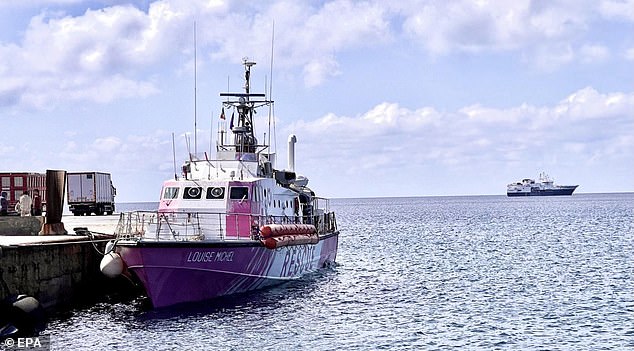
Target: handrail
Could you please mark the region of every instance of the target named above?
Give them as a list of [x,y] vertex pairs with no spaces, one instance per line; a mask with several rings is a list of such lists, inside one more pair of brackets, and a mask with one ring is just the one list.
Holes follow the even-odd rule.
[[334,212],[326,212],[311,216],[267,216],[256,214],[247,214],[223,212],[206,212],[184,211],[169,212],[159,211],[134,211],[121,214],[115,232],[118,239],[148,240],[155,241],[167,240],[185,241],[218,240],[222,241],[249,240],[261,240],[260,227],[269,224],[313,224],[320,236],[338,231]]

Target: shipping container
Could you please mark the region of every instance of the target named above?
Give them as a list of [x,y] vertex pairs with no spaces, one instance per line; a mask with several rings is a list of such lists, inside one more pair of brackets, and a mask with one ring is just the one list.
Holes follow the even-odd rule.
[[68,197],[69,210],[75,215],[89,215],[94,212],[96,215],[111,214],[115,211],[115,203],[114,198],[116,194],[116,190],[112,183],[110,173],[92,172],[71,172],[67,173]]

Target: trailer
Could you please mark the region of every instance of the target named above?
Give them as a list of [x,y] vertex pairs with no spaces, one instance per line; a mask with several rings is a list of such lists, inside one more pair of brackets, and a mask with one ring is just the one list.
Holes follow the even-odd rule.
[[46,200],[46,174],[30,172],[0,172],[0,190],[5,193],[8,201],[8,211],[13,214],[15,206],[22,194],[26,191],[32,199],[34,197],[36,189],[38,191],[43,206],[45,206]]
[[111,176],[109,173],[93,172],[71,172],[67,173],[68,197],[69,210],[76,216],[83,215],[89,215],[93,213],[100,215],[106,214],[111,215],[115,210],[115,203],[114,198],[116,194],[116,190],[112,183]]

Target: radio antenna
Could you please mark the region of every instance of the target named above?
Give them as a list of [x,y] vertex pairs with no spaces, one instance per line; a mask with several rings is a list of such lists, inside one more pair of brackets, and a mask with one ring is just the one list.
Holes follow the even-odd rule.
[[[270,81],[268,95],[268,100],[272,102],[272,97],[273,67],[274,42],[274,20],[272,23],[271,50],[270,63]],[[269,106],[268,136],[269,136],[268,144],[269,148],[269,156],[271,153],[271,119],[275,117],[272,114],[272,103],[270,103]]]
[[176,165],[175,150],[175,141],[174,132],[172,132],[172,140],[173,156],[173,160],[174,174],[175,180],[178,180]]
[[193,35],[194,43],[194,154],[197,154],[197,59],[196,36],[196,22],[194,21]]
[[192,160],[191,145],[191,140],[189,134],[190,133],[184,133],[184,136],[187,149],[189,156],[190,161]]
[[214,114],[212,110],[211,114],[210,129],[209,149],[209,154],[211,158],[212,152],[212,144],[213,134],[213,130]]

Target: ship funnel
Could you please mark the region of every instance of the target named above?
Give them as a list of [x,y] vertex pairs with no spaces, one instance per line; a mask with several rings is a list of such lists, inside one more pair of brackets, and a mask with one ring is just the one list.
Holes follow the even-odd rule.
[[294,134],[290,134],[288,140],[288,170],[294,172],[295,164],[295,144],[297,140],[296,136]]

